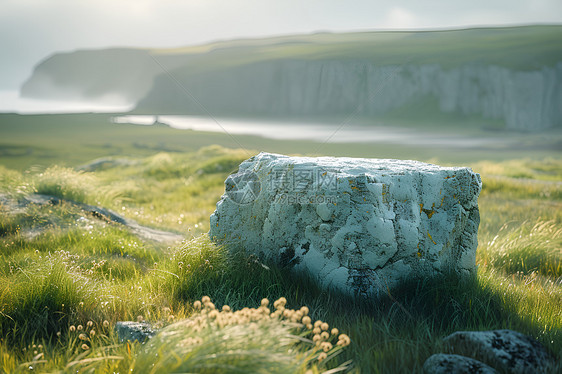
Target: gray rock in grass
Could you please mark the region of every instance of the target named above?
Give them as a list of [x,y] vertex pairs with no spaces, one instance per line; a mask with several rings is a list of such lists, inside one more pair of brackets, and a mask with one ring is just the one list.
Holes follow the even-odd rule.
[[425,374],[497,374],[498,372],[489,366],[477,360],[470,358],[454,354],[435,354],[429,357],[425,362],[423,366],[423,370]]
[[518,332],[505,329],[507,330],[479,331],[466,331],[456,332],[443,339],[443,341],[451,352],[476,359],[485,363],[501,372],[512,374],[549,373],[552,371],[555,363],[553,359],[539,342],[533,338],[525,335]]
[[122,342],[130,341],[132,342],[137,341],[143,343],[149,339],[156,334],[156,330],[147,322],[121,321],[115,324],[115,330],[117,334],[119,341]]

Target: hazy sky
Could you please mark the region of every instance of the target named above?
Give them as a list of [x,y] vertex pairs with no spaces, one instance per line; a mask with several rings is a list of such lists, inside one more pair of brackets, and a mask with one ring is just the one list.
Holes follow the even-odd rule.
[[562,0],[451,0],[447,1],[427,0],[379,1],[357,0],[113,0],[0,0],[0,89],[15,89],[30,75],[34,65],[42,59],[55,52],[112,46],[144,46],[165,47],[197,44],[218,39],[327,31],[462,27],[480,25],[499,25],[541,23],[562,23]]

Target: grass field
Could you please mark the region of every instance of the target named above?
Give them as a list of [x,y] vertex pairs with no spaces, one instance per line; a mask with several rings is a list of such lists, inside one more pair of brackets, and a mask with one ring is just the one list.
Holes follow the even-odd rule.
[[[537,338],[561,363],[562,355],[562,160],[559,151],[538,148],[540,136],[521,149],[500,149],[461,150],[365,144],[355,145],[276,141],[247,136],[232,139],[229,135],[109,124],[105,115],[0,116],[0,202],[0,370],[8,373],[29,371],[100,372],[218,371],[225,368],[247,372],[319,372],[342,365],[363,373],[419,373],[425,358],[442,350],[441,338],[455,331],[510,328]],[[230,255],[207,240],[208,219],[224,190],[224,179],[240,162],[260,150],[284,153],[313,153],[321,154],[406,158],[470,165],[483,176],[483,189],[479,202],[481,217],[476,277],[463,285],[448,279],[406,285],[390,296],[378,301],[353,300],[320,290],[309,280],[273,266],[265,267],[257,259]],[[185,234],[184,243],[159,243],[140,240],[123,227],[86,214],[74,204],[42,205],[21,203],[24,196],[37,192],[85,203],[102,205],[147,226]],[[120,343],[111,328],[118,320],[145,320],[162,327],[174,338],[157,340],[151,345]],[[301,327],[307,313],[312,324],[319,319],[329,324],[321,349],[313,349],[315,332]],[[288,310],[284,317],[261,320],[267,309]],[[90,163],[100,157],[106,157],[105,163]],[[90,172],[76,170],[88,164]],[[270,300],[268,307],[262,304],[263,297]],[[171,347],[182,357],[174,358]]]
[[[55,164],[75,167],[100,157],[113,156],[143,157],[162,152],[172,153],[193,152],[205,145],[217,144],[227,148],[241,148],[248,157],[259,151],[264,151],[288,154],[300,154],[429,160],[446,164],[464,164],[481,160],[499,161],[514,159],[543,159],[560,153],[561,132],[557,129],[538,134],[499,132],[491,132],[480,130],[455,128],[448,129],[439,122],[436,126],[427,120],[421,124],[440,134],[449,132],[471,136],[488,137],[492,139],[512,139],[513,145],[510,149],[500,145],[471,149],[445,146],[425,147],[408,145],[357,143],[352,144],[338,143],[324,143],[325,139],[320,138],[316,141],[282,141],[247,135],[230,136],[224,133],[178,130],[162,127],[128,125],[124,124],[117,125],[110,122],[111,114],[74,114],[32,115],[0,114],[0,164],[22,170],[34,167],[42,168]],[[392,125],[405,124],[398,118]],[[406,121],[405,126],[421,126]]]
[[[341,33],[319,33],[308,35],[285,36],[260,39],[245,39],[212,43],[207,45],[168,49],[153,49],[149,51],[158,56],[195,56],[194,69],[201,70],[218,65],[229,66],[278,58],[326,59],[354,59],[373,60],[382,65],[400,64],[410,59],[422,63],[438,63],[450,67],[457,66],[468,61],[477,61],[519,69],[527,69],[534,68],[538,58],[550,65],[559,61],[560,52],[552,52],[560,34],[560,25],[487,28],[417,32],[400,31]],[[204,56],[209,52],[213,52],[213,56]]]

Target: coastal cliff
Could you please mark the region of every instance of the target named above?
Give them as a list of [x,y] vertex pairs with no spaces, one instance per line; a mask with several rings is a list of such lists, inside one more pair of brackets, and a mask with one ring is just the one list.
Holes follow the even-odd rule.
[[190,114],[251,117],[328,118],[339,120],[354,116],[369,120],[396,117],[409,120],[431,122],[434,118],[445,115],[447,124],[469,117],[478,119],[484,128],[489,121],[497,128],[521,131],[538,131],[562,125],[562,50],[558,47],[562,36],[562,26],[525,26],[441,31],[400,32],[328,33],[218,42],[200,46],[166,49],[131,49],[123,48],[71,52],[56,54],[39,63],[20,91],[22,96],[46,99],[89,100],[94,101],[122,100],[136,105],[134,112],[153,114]]
[[354,61],[315,61],[277,60],[235,67],[229,70],[213,71],[183,76],[180,83],[197,99],[192,98],[165,75],[158,76],[147,96],[138,103],[137,109],[152,111],[175,111],[179,108],[187,113],[227,115],[231,114],[240,115],[282,116],[288,114],[299,117],[351,114],[367,117],[384,115],[392,111],[413,106],[417,108],[427,102],[438,107],[426,109],[467,116],[474,115],[485,118],[503,120],[508,129],[534,131],[562,125],[562,62],[554,66],[528,71],[518,71],[499,66],[470,64],[452,68],[445,68],[437,64],[415,64],[378,66],[368,62]]

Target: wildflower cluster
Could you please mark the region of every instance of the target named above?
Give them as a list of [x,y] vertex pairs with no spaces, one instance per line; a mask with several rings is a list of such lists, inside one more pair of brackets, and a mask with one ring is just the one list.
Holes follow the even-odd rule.
[[[76,343],[82,351],[86,351],[90,349],[93,343],[96,338],[102,337],[109,331],[110,323],[106,320],[96,325],[93,321],[89,320],[85,325],[80,324],[76,325],[71,325],[69,328],[69,340]],[[57,332],[57,337],[61,338],[62,335],[61,332]]]
[[297,310],[286,308],[287,301],[283,296],[273,303],[273,310],[269,309],[270,303],[268,299],[263,299],[259,308],[250,308],[246,307],[240,310],[233,311],[228,305],[224,305],[221,309],[217,308],[207,295],[192,304],[196,312],[192,318],[179,322],[186,328],[194,332],[194,336],[188,338],[182,342],[187,345],[193,345],[202,344],[202,338],[198,334],[207,329],[218,329],[234,325],[246,325],[250,328],[258,328],[259,324],[263,324],[274,321],[289,325],[293,331],[301,336],[300,344],[308,344],[312,346],[308,351],[313,361],[320,363],[326,361],[334,356],[351,343],[350,338],[345,334],[340,334],[338,328],[330,328],[328,323],[318,320],[313,322],[309,315],[309,308],[304,306]]
[[33,354],[35,360],[43,357],[44,355],[44,348],[42,344],[30,344],[26,347],[21,348],[23,353],[28,352]]

